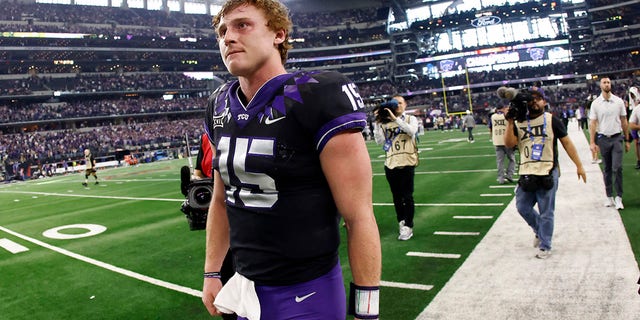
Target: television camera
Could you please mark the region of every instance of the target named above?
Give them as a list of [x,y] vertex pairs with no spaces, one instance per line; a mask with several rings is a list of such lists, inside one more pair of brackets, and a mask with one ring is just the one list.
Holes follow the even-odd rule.
[[[514,88],[506,87],[501,87],[497,89],[497,94],[500,98],[510,100],[510,106],[509,111],[504,115],[508,119],[514,119],[519,122],[525,121],[527,116],[528,110],[528,106],[534,99],[533,94],[531,89],[523,89],[519,90]],[[542,95],[542,91],[538,93]]]
[[187,166],[183,166],[181,169],[181,192],[185,197],[185,201],[182,203],[181,210],[187,218],[190,230],[205,230],[209,206],[212,199],[213,191],[213,183],[211,178],[199,179],[191,180],[191,169]]
[[385,110],[386,109],[390,110],[394,115],[398,107],[398,101],[394,99],[392,99],[385,102],[381,103],[374,109],[374,113],[376,117],[376,122],[379,122],[384,124],[392,121],[390,117],[389,116],[389,111]]

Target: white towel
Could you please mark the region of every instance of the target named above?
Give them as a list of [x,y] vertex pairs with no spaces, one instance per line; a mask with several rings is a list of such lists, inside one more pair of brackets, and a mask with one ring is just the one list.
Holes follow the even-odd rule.
[[237,273],[235,273],[228,282],[224,285],[219,293],[216,297],[214,304],[217,309],[224,313],[235,313],[250,320],[260,320],[261,314],[260,304],[255,289],[254,282]]

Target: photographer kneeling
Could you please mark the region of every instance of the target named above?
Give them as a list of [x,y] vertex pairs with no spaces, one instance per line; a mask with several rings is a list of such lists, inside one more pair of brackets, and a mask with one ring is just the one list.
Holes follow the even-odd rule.
[[[582,178],[586,184],[586,174],[574,145],[568,135],[566,128],[560,119],[545,111],[546,101],[542,89],[531,89],[519,91],[514,89],[501,87],[498,91],[499,97],[511,100],[509,110],[506,115],[507,122],[505,138],[505,147],[513,147],[517,145],[520,156],[519,173],[520,177],[516,191],[516,206],[519,213],[533,230],[535,234],[533,245],[539,250],[535,257],[546,260],[551,254],[551,248],[554,223],[555,198],[558,186],[559,170],[557,143],[558,139],[577,168],[578,179]],[[538,211],[533,207],[538,204]]]
[[398,240],[409,240],[413,235],[413,222],[415,211],[415,206],[413,197],[415,168],[418,164],[418,150],[415,137],[418,130],[418,121],[415,116],[405,114],[406,104],[405,99],[399,95],[394,95],[392,100],[383,103],[374,110],[378,127],[375,131],[375,139],[377,144],[383,144],[383,149],[386,153],[385,164],[385,174],[391,190],[399,228]]

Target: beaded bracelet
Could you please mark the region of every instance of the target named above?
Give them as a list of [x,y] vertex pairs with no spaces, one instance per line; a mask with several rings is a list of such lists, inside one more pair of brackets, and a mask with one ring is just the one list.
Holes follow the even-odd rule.
[[216,278],[220,279],[221,277],[221,273],[219,272],[205,272],[204,274],[204,278]]

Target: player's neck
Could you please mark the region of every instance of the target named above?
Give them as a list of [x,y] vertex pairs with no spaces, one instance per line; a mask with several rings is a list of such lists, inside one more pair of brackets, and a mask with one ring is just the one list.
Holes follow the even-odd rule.
[[238,78],[242,92],[247,99],[247,103],[252,100],[255,95],[260,88],[267,82],[276,76],[288,73],[282,64],[271,64],[271,66],[265,66],[260,69],[252,74],[248,76],[242,76],[238,77]]

